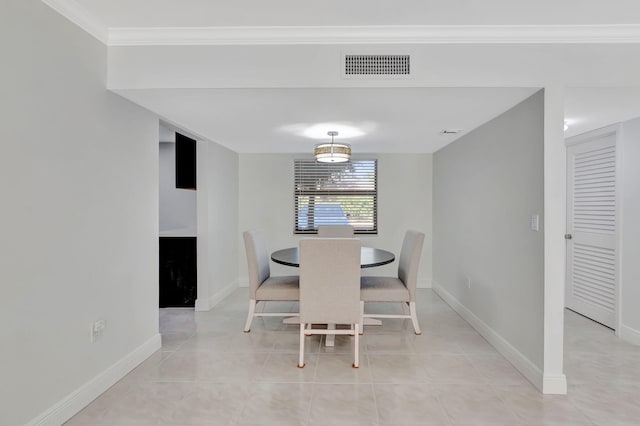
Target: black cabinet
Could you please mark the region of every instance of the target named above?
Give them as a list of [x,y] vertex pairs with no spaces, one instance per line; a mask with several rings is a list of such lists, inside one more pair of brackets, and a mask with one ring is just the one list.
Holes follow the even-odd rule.
[[197,294],[197,268],[196,237],[160,237],[159,246],[160,256],[159,263],[160,267],[159,274],[159,307],[194,307]]
[[196,190],[196,141],[179,133],[176,133],[175,164],[176,188]]

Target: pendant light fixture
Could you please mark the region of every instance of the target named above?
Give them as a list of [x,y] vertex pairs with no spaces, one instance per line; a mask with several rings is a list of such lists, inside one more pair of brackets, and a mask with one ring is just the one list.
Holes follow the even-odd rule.
[[348,144],[336,143],[334,142],[334,138],[338,135],[338,131],[330,131],[327,133],[331,138],[331,143],[324,143],[316,145],[314,149],[314,154],[317,162],[345,162],[350,160],[351,152],[351,148]]

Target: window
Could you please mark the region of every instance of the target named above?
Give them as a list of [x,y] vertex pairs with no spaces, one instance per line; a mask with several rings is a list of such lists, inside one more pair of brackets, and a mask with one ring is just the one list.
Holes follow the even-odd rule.
[[295,209],[294,218],[295,225],[294,232],[298,234],[311,233],[317,233],[317,225],[328,225],[349,224],[353,226],[356,234],[377,234],[377,160],[352,161],[344,163],[320,163],[313,160],[294,160],[295,177],[294,184],[294,205]]

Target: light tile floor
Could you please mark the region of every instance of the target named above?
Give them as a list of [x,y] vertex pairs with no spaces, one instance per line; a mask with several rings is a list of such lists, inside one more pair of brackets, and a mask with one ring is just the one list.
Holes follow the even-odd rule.
[[[382,327],[367,327],[361,341],[361,368],[352,370],[352,338],[338,335],[335,348],[324,347],[321,336],[307,337],[305,369],[297,369],[298,327],[283,325],[280,318],[255,319],[250,333],[242,333],[248,305],[247,289],[239,289],[208,313],[184,309],[160,310],[160,328],[163,339],[162,350],[156,353],[68,422],[68,426],[89,425],[127,426],[132,425],[302,425],[306,426],[357,425],[387,426],[424,425],[640,425],[640,348],[620,341],[608,329],[567,310],[565,329],[565,356],[569,387],[568,396],[542,395],[479,335],[431,290],[419,290],[418,309],[423,335],[415,336],[410,325],[401,320],[385,319]],[[369,304],[368,312],[400,311],[399,305]],[[267,309],[295,311],[294,303],[273,303]]]

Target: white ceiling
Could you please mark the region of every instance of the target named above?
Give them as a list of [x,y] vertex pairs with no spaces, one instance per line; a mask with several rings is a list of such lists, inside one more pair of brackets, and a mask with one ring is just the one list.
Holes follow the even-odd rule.
[[[259,153],[310,152],[316,142],[328,141],[327,130],[339,130],[337,141],[351,143],[354,152],[381,153],[431,153],[505,111],[534,93],[537,89],[525,88],[335,88],[331,89],[214,89],[136,90],[125,93],[128,98],[184,126],[197,135],[202,135],[239,153]],[[460,129],[461,133],[454,135],[442,135],[444,129]]]
[[[240,153],[277,152],[309,152],[317,140],[303,133],[313,127],[323,141],[327,130],[340,130],[339,140],[351,143],[355,152],[433,152],[510,108],[535,92],[535,88],[389,87],[371,81],[367,87],[319,88],[247,88],[250,84],[231,89],[204,88],[182,89],[158,87],[117,90],[121,95],[159,114],[164,120],[194,136],[214,141]],[[223,28],[244,31],[259,28],[258,35],[269,35],[269,27],[281,26],[288,27],[342,26],[356,30],[378,26],[415,26],[453,37],[464,33],[467,42],[488,26],[503,26],[501,32],[488,32],[489,43],[508,45],[519,34],[517,30],[535,30],[532,40],[543,40],[548,25],[565,26],[560,33],[539,46],[540,50],[553,48],[552,43],[567,43],[574,31],[579,41],[589,43],[601,36],[607,44],[628,30],[632,44],[640,35],[640,0],[434,0],[325,0],[321,2],[289,0],[42,0],[108,44],[110,31],[129,28],[159,30],[161,35],[179,35],[167,29]],[[570,123],[567,136],[640,116],[640,90],[628,88],[587,89],[566,90],[566,117]],[[482,60],[464,69],[464,73],[483,75]],[[340,126],[351,126],[360,131],[362,136],[349,138]],[[171,57],[171,39],[156,47]],[[542,55],[531,66],[553,70],[553,63],[539,63]],[[462,133],[447,136],[440,134],[445,129],[461,129]],[[404,27],[403,37],[411,36],[412,28]],[[342,34],[334,30],[334,40],[337,44]],[[451,75],[461,75],[458,69],[451,68]],[[288,70],[287,63],[281,63],[282,70]],[[597,32],[600,25],[605,32]]]
[[[355,151],[366,152],[433,152],[467,133],[471,130],[507,109],[534,91],[533,89],[423,89],[401,89],[405,91],[413,90],[415,97],[420,96],[427,118],[424,122],[414,121],[395,135],[396,124],[401,125],[407,117],[401,116],[399,122],[386,115],[376,125],[371,137],[339,138],[352,144]],[[193,114],[181,105],[191,105],[199,111],[207,111],[206,101],[222,114],[209,120],[203,119],[206,128],[201,130],[199,134],[209,134],[234,151],[246,153],[273,152],[310,152],[315,140],[306,136],[296,136],[295,128],[303,128],[302,124],[323,124],[314,120],[314,116],[293,123],[289,115],[267,119],[263,110],[256,112],[257,106],[249,100],[250,107],[243,111],[252,121],[252,126],[228,126],[235,121],[230,112],[244,108],[240,99],[260,99],[263,103],[270,92],[281,101],[285,98],[299,97],[311,90],[287,89],[257,90],[253,89],[209,90],[207,100],[201,91],[195,91],[201,99],[197,104],[190,102],[183,103],[178,100],[186,94],[181,90],[179,96],[172,97],[159,91],[141,92],[133,96],[141,105],[160,106],[166,117],[174,117],[192,123],[189,128],[194,129],[198,127],[200,113]],[[640,87],[619,87],[615,88],[569,88],[566,93],[565,116],[568,126],[564,136],[571,137],[612,124],[622,122],[640,117]],[[378,90],[373,89],[342,89],[322,90],[324,99],[333,92],[336,102],[349,92],[388,95],[400,89],[387,89]],[[460,104],[475,108],[479,96],[485,96],[493,101],[491,111],[485,108],[475,109],[475,114],[466,109],[463,115],[456,107],[456,102],[462,98]],[[161,142],[175,142],[175,131],[180,129],[165,123],[161,128],[160,138]],[[365,119],[334,120],[337,125],[371,123]],[[463,130],[457,135],[444,135],[440,132],[445,128]],[[319,134],[326,136],[325,130],[339,126],[321,125]],[[380,141],[382,128],[386,128],[391,137]],[[281,107],[267,108],[269,112],[277,111],[281,115],[286,110]],[[332,114],[338,114],[333,103],[329,109]],[[231,101],[228,105],[223,103],[223,94]],[[439,126],[451,122],[465,125]],[[340,117],[355,117],[342,112]],[[453,115],[455,119],[448,120],[443,117]],[[306,110],[293,110],[303,115]],[[363,111],[357,110],[358,116],[363,116]],[[260,96],[252,96],[257,92],[262,92]],[[432,124],[429,131],[426,123]],[[440,107],[448,104],[449,109]],[[322,107],[316,104],[314,110]]]
[[640,87],[615,87],[613,88],[569,88],[566,93],[565,108],[565,118],[569,127],[565,133],[566,138],[612,124],[640,117]]

